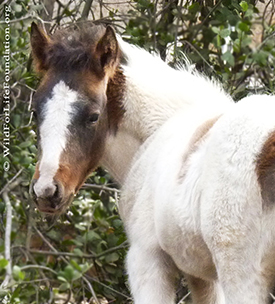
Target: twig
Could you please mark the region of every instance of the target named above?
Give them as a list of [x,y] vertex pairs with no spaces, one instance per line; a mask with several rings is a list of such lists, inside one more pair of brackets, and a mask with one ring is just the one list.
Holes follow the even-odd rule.
[[11,239],[10,241],[12,226],[12,208],[10,200],[8,195],[6,191],[5,191],[2,196],[4,201],[6,205],[6,220],[5,239],[5,258],[8,262],[8,264],[6,268],[6,273],[5,278],[1,285],[1,288],[5,288],[8,284],[12,277],[12,265],[10,249],[11,245]]
[[193,35],[192,36],[192,37],[196,37],[199,32],[202,28],[204,24],[209,17],[219,6],[222,2],[222,0],[219,0],[216,4],[208,13],[204,19],[199,25],[197,29]]
[[81,19],[86,20],[88,17],[93,1],[94,0],[86,0],[84,8],[81,15]]
[[[31,252],[26,247],[21,245],[16,245],[18,246],[13,246],[12,249],[16,248],[20,248],[18,249],[26,256],[26,260],[28,261],[30,260],[34,265],[36,262],[35,260],[31,254]],[[41,269],[38,269],[38,270],[40,274],[46,282],[47,287],[50,288],[50,285],[49,280]]]
[[4,201],[6,206],[6,217],[5,238],[5,258],[8,262],[8,264],[6,268],[6,273],[5,278],[1,285],[3,289],[7,286],[10,281],[12,277],[12,269],[11,248],[11,242],[12,220],[12,206],[9,197],[8,192],[15,188],[16,187],[21,183],[22,179],[20,178],[16,179],[22,171],[22,168],[15,176],[13,179],[6,184],[3,190],[2,195]]
[[105,284],[92,277],[90,277],[86,275],[85,277],[88,279],[89,279],[106,288],[122,296],[128,300],[133,300],[130,297],[120,292]]
[[[39,235],[46,243],[54,252],[54,254],[58,254],[59,253],[50,243],[36,227],[34,227],[34,228]],[[87,279],[83,273],[83,280],[85,281],[89,288],[91,292],[96,303],[96,304],[100,304],[94,291],[92,286]],[[63,261],[67,264],[69,264],[69,262],[61,255],[59,255]],[[40,265],[39,267],[41,267]]]
[[188,292],[178,303],[179,304],[183,304],[183,301],[188,298],[191,293],[192,292]]
[[205,59],[195,47],[195,46],[190,43],[189,41],[185,40],[183,40],[182,43],[185,44],[186,44],[195,51],[200,58],[204,61],[204,64],[205,62],[207,66],[213,71],[214,69]]
[[[85,276],[84,274],[83,277],[82,277],[85,282],[88,286],[92,294],[93,298],[96,303],[96,304],[100,304],[100,303],[91,284]],[[91,303],[92,298],[90,301]]]
[[87,187],[97,189],[109,191],[117,193],[121,193],[119,192],[121,191],[115,188],[108,187],[103,185],[99,185],[86,183],[82,186],[85,187]]
[[[2,193],[7,192],[11,190],[18,185],[18,183],[14,186],[13,187],[13,183],[22,172],[23,170],[23,168],[21,168],[11,180],[7,182],[7,183],[0,192],[0,195],[2,195]],[[20,181],[21,183],[21,180]]]
[[262,20],[262,36],[261,38],[262,42],[264,38],[265,26],[264,27],[265,20],[268,18],[264,15],[266,15],[267,9],[269,5],[272,1],[273,0],[269,0],[269,1],[265,6],[263,13]]
[[[54,252],[58,253],[58,252],[51,244],[43,235],[39,230],[40,229],[37,229],[34,225],[34,228],[39,235],[42,239],[53,251]],[[62,260],[66,263],[68,263],[67,259],[65,259],[62,255],[60,256]]]
[[39,265],[27,265],[19,268],[24,271],[24,270],[29,269],[39,269],[46,270],[53,273],[57,276],[58,274],[57,272],[50,268],[45,266]]
[[11,0],[5,0],[2,4],[1,2],[0,8],[4,7],[5,4]]
[[61,256],[73,257],[80,258],[87,258],[85,259],[95,258],[95,255],[91,254],[84,254],[82,255],[76,254],[69,252],[56,252],[52,251],[38,250],[31,250],[33,249],[29,250],[30,253],[35,254],[44,255]]
[[97,255],[93,254],[85,254],[79,255],[74,253],[68,252],[49,251],[41,250],[32,250],[34,249],[29,250],[30,253],[44,255],[61,256],[74,257],[78,258],[95,259],[101,257],[114,251],[116,251],[120,249],[127,248],[128,246],[127,241],[122,242],[120,245],[109,249]]
[[71,298],[72,291],[71,288],[68,290],[68,293],[66,301],[65,300],[64,304],[68,304]]
[[111,252],[116,251],[123,248],[127,248],[128,247],[128,243],[129,242],[125,241],[124,242],[117,246],[109,249],[95,256],[95,258],[98,258],[107,254]]

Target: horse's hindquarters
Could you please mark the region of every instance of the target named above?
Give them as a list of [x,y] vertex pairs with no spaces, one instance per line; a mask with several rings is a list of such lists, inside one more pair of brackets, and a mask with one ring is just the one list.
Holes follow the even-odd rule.
[[[209,282],[209,292],[214,291],[207,298],[209,303],[228,304],[266,304],[274,279],[275,230],[274,226],[274,205],[270,202],[266,205],[257,170],[257,162],[268,136],[275,128],[273,113],[275,104],[271,103],[261,104],[252,102],[248,105],[242,103],[221,116],[203,136],[194,145],[192,140],[201,121],[194,121],[192,117],[187,121],[180,117],[167,123],[150,141],[133,166],[124,189],[124,198],[121,203],[127,205],[122,207],[122,212],[126,225],[131,247],[138,247],[141,253],[145,251],[154,255],[159,250],[165,251],[181,271],[193,278],[200,278],[202,282]],[[199,294],[201,289],[193,297],[199,299],[197,304],[208,304]],[[145,270],[142,274],[132,273],[131,275],[149,276]],[[156,267],[165,267],[166,263],[162,260]],[[161,297],[158,297],[156,303],[162,303]],[[192,288],[196,290],[196,279]],[[144,262],[151,260],[147,257]]]

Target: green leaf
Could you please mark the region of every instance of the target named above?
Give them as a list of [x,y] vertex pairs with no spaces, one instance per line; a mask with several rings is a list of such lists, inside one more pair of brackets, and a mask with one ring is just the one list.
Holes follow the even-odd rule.
[[250,31],[250,29],[249,25],[243,22],[242,22],[240,23],[239,23],[238,27],[241,31],[246,32]]
[[81,264],[80,266],[82,274],[83,273],[84,273],[90,269],[93,265],[92,263],[84,263],[86,264]]
[[59,287],[59,291],[62,291],[60,292],[65,291],[69,289],[70,289],[70,284],[67,282],[62,283]]
[[[6,206],[4,202],[0,202],[0,213],[2,213],[6,210],[5,209]],[[0,267],[1,267],[1,266],[0,265]]]
[[20,267],[16,265],[13,268],[13,278],[16,280],[24,280],[25,276],[25,272],[22,272]]
[[64,272],[64,276],[66,279],[66,280],[70,282],[71,281],[74,279],[74,272],[75,272],[74,268],[70,265],[68,265],[67,267],[66,265]]
[[106,255],[105,260],[107,263],[112,263],[117,261],[118,259],[119,261],[119,256],[118,254],[114,252],[115,253],[113,253]]
[[188,7],[188,11],[193,14],[195,14],[199,11],[200,7],[200,4],[198,2],[194,2],[193,4]]
[[19,144],[20,149],[21,148],[24,149],[31,146],[33,143],[34,142],[29,141],[25,141]]
[[83,253],[79,248],[75,248],[73,251],[73,253],[74,253],[81,257],[82,255],[83,257]]
[[226,52],[221,56],[222,60],[223,60],[231,66],[234,66],[235,64],[235,59],[231,52],[229,51]]
[[253,59],[261,66],[266,66],[268,60],[269,54],[270,53],[262,50],[254,54],[253,55]]
[[245,1],[241,1],[240,4],[241,7],[244,12],[246,12],[248,10],[249,6],[247,2]]
[[66,278],[63,276],[63,272],[58,273],[61,274],[57,276],[58,280],[62,281],[63,282],[67,282]]
[[249,17],[253,17],[254,13],[253,9],[248,9],[245,13],[245,17],[248,18]]
[[71,260],[70,263],[76,270],[81,271],[82,271],[81,267],[75,260]]
[[88,232],[87,235],[87,240],[88,242],[92,242],[97,240],[101,240],[101,239],[100,235],[95,232],[92,230]]
[[87,230],[86,229],[85,225],[84,227],[82,223],[78,223],[80,224],[75,224],[75,227],[80,230],[83,231]]
[[219,35],[216,36],[217,40],[216,39],[217,43],[217,47],[220,48],[221,46],[221,36]]
[[13,123],[16,129],[17,128],[20,126],[21,122],[21,116],[18,114],[14,114],[12,119],[13,121]]
[[60,271],[58,275],[58,279],[61,281],[66,282],[70,282],[74,281],[78,279],[82,276],[82,273],[74,268],[72,265],[67,265],[64,270],[65,271]]
[[21,12],[22,10],[22,6],[18,4],[13,4],[12,6],[12,10],[15,12]]
[[0,258],[0,269],[4,269],[8,264],[9,263],[6,259],[2,258],[1,260]]
[[0,288],[0,297],[3,297],[9,293],[9,290]]
[[108,273],[112,274],[116,274],[117,270],[117,268],[110,265],[106,265],[106,267],[105,268]]
[[231,31],[228,27],[228,29],[224,29],[220,31],[220,35],[222,38],[226,38],[227,37],[231,34]]
[[220,32],[220,28],[214,26],[211,28],[212,30],[215,34],[219,34]]
[[123,225],[122,221],[119,219],[115,219],[113,222],[114,229],[115,227],[117,229],[122,227]]

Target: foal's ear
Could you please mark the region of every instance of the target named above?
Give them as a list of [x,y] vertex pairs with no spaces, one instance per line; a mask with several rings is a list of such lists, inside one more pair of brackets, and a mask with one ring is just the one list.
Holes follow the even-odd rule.
[[35,68],[37,72],[42,72],[46,70],[47,70],[47,65],[46,61],[47,57],[47,51],[49,43],[49,38],[45,32],[39,27],[38,27],[36,23],[32,22],[31,27],[31,43],[32,53],[35,65]]
[[100,59],[100,62],[101,66],[104,70],[106,72],[112,75],[118,63],[118,58],[119,50],[118,43],[116,38],[116,34],[111,26],[107,26],[106,28],[106,32],[105,33],[98,43],[96,47],[96,52]]

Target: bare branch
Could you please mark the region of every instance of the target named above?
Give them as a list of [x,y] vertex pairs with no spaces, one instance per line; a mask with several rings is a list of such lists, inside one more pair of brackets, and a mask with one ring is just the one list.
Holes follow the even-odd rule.
[[96,255],[94,254],[84,254],[84,253],[81,255],[69,252],[50,251],[38,250],[32,250],[34,249],[29,250],[30,253],[43,255],[62,256],[73,257],[80,258],[93,259],[101,257],[115,251],[128,247],[128,245],[127,241],[124,241],[124,242],[117,246],[111,248],[101,253]]
[[84,8],[82,12],[81,17],[82,20],[86,20],[88,17],[93,1],[94,0],[86,0]]
[[51,272],[57,276],[58,275],[57,272],[50,268],[45,266],[37,265],[27,265],[20,268],[23,271],[29,269],[37,269],[46,270],[50,272]]
[[99,185],[86,183],[82,186],[85,188],[98,189],[103,191],[103,190],[116,193],[120,193],[121,191],[119,189],[108,187],[104,185]]
[[16,181],[16,180],[21,173],[22,173],[23,169],[22,167],[11,180],[7,182],[7,183],[0,192],[0,195],[5,192],[7,192],[11,190],[17,186],[21,181],[21,179],[18,181]]
[[8,262],[8,264],[6,268],[6,273],[5,278],[1,285],[1,288],[6,288],[12,278],[12,268],[11,247],[11,242],[12,220],[12,206],[9,197],[8,193],[20,184],[22,180],[21,178],[16,179],[22,171],[22,168],[12,180],[14,182],[8,182],[4,188],[4,193],[3,191],[2,196],[6,206],[6,217],[5,238],[5,258]]
[[92,294],[93,298],[96,303],[96,304],[100,304],[100,303],[91,284],[88,279],[84,276],[82,278],[88,286]]
[[178,303],[179,304],[184,304],[185,303],[184,300],[186,300],[189,296],[191,293],[192,292],[188,292]]

